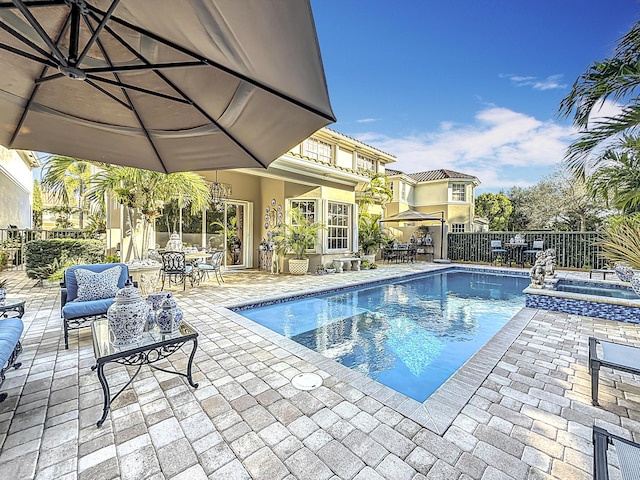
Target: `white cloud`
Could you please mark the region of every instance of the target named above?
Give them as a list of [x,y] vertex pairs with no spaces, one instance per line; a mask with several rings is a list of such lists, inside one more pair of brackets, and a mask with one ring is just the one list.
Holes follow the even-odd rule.
[[537,183],[544,174],[550,172],[564,157],[568,145],[575,130],[552,121],[541,121],[531,116],[505,108],[490,107],[476,113],[474,124],[461,124],[443,123],[437,131],[396,138],[374,132],[352,135],[365,142],[397,156],[398,161],[390,167],[409,173],[444,168],[475,175],[481,180],[483,189],[507,189],[514,185],[527,186]]
[[517,87],[531,87],[538,90],[562,89],[567,88],[567,83],[562,83],[563,75],[561,74],[550,75],[545,79],[540,80],[533,76],[523,76],[508,74],[500,74],[499,78],[507,78]]
[[356,120],[356,123],[372,123],[378,121],[378,119],[372,118],[363,118],[365,119],[360,119]]

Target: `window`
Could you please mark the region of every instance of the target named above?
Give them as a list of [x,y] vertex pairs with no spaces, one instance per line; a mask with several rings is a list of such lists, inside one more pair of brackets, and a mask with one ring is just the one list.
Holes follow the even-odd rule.
[[406,203],[407,199],[408,191],[407,184],[401,181],[400,184],[400,196],[399,200],[401,201],[405,201]]
[[390,188],[391,196],[392,201],[394,197],[394,183],[391,181],[389,181],[388,184],[389,190]]
[[[313,223],[317,221],[316,210],[316,200],[292,200],[290,204],[292,208],[298,209],[300,213],[309,223]],[[317,247],[315,245],[309,250],[313,250]]]
[[466,185],[464,184],[453,184],[451,185],[452,197],[452,201],[459,201],[463,202],[466,201]]
[[328,234],[327,238],[329,250],[349,249],[350,241],[350,205],[347,204],[328,202],[328,219],[327,224]]
[[313,138],[309,138],[304,141],[303,146],[303,155],[316,160],[326,163],[332,163],[332,145],[318,140]]
[[302,216],[306,218],[309,223],[314,223],[316,220],[316,200],[291,200],[291,207],[298,209]]
[[451,227],[451,232],[454,233],[464,233],[465,231],[465,224],[452,224]]
[[374,164],[373,160],[358,154],[356,160],[356,172],[366,172],[375,173]]

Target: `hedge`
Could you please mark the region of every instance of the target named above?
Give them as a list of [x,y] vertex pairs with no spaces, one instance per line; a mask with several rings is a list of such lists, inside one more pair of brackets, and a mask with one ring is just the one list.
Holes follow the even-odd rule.
[[52,264],[55,259],[60,259],[63,255],[67,258],[82,258],[88,263],[99,263],[103,262],[106,248],[104,243],[99,240],[71,239],[52,239],[48,240],[36,240],[28,242],[25,246],[26,265],[27,275],[31,278],[37,278],[28,272]]

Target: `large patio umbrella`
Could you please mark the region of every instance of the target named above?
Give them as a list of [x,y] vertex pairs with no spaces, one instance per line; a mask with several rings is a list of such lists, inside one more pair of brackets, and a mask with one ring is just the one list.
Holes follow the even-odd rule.
[[0,144],[10,148],[34,150],[166,172],[266,166],[312,133],[335,120],[330,103],[309,0],[14,0],[0,3]]
[[424,221],[441,221],[441,241],[440,245],[441,249],[440,255],[441,260],[444,260],[443,256],[444,236],[444,227],[445,221],[443,212],[440,217],[409,209],[382,219],[381,222],[401,222]]

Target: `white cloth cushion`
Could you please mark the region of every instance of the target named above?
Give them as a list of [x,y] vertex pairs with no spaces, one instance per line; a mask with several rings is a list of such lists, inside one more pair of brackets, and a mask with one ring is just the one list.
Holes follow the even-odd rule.
[[76,301],[89,301],[110,298],[114,298],[119,289],[118,282],[122,272],[122,266],[116,266],[98,273],[85,269],[80,268],[75,270],[76,279],[78,287]]

